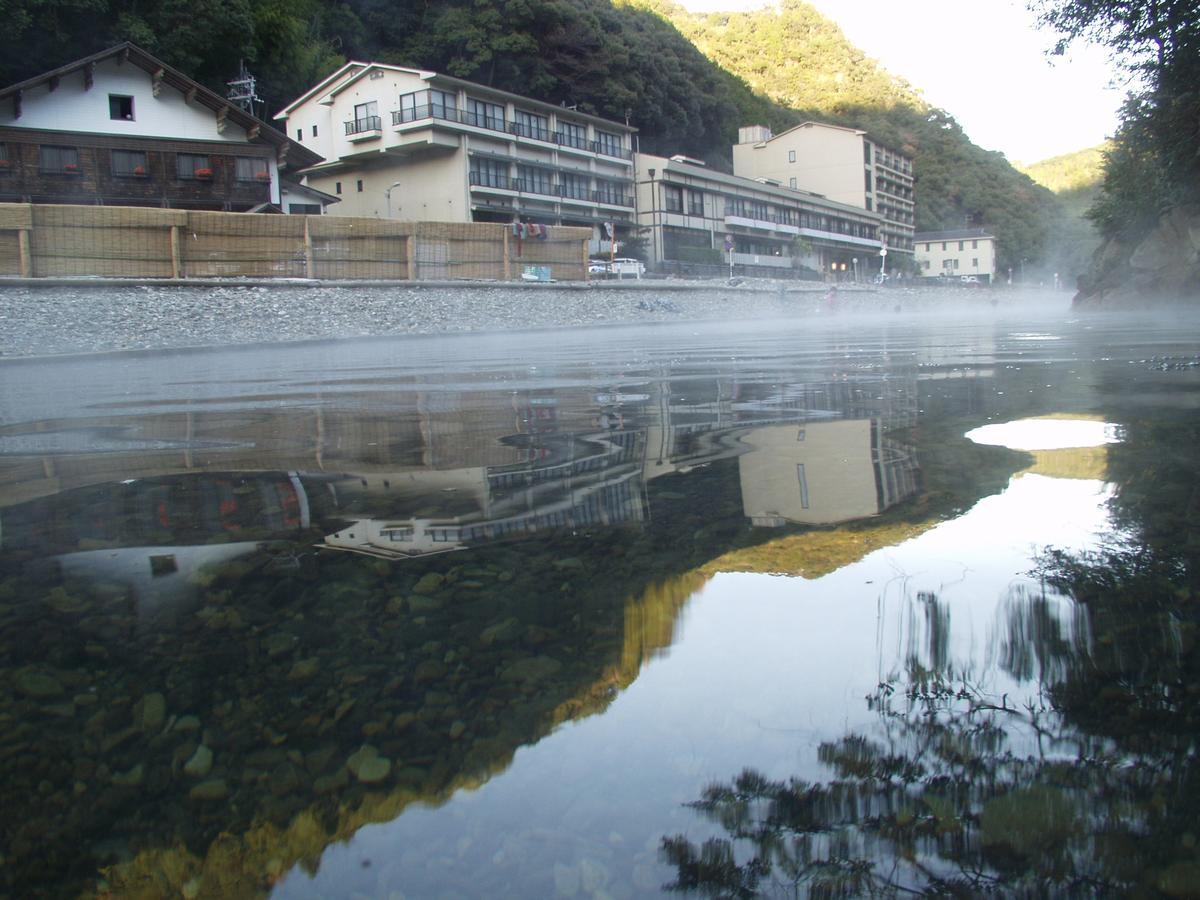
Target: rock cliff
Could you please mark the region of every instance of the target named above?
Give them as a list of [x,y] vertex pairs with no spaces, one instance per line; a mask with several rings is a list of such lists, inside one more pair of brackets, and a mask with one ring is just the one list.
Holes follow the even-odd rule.
[[1179,206],[1165,214],[1150,231],[1137,239],[1109,239],[1096,251],[1090,271],[1080,278],[1079,291],[1072,302],[1078,308],[1128,308],[1147,304],[1180,303],[1200,300],[1200,205]]

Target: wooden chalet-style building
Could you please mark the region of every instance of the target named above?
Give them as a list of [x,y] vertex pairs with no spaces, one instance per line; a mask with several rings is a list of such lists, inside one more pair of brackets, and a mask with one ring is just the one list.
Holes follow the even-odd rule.
[[[288,211],[280,173],[321,163],[320,156],[224,98],[127,42],[17,84],[0,89],[0,202],[119,205],[231,211]],[[306,197],[303,212],[334,198]]]

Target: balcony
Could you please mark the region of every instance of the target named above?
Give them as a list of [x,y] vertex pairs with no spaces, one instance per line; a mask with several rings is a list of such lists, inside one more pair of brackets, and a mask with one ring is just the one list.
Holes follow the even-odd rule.
[[594,191],[592,194],[592,202],[600,204],[630,208],[634,206],[633,200],[631,195],[625,195],[617,192],[603,191]]
[[555,133],[555,142],[559,147],[581,150],[589,153],[591,149],[590,143],[586,139],[572,135],[560,131]]
[[479,171],[469,171],[469,182],[472,187],[492,189],[506,191],[512,190],[512,180],[508,175]]
[[558,188],[558,195],[565,200],[573,200],[585,202],[590,202],[590,191],[586,186],[566,185],[560,184]]
[[511,189],[520,193],[526,193],[537,194],[547,196],[555,196],[556,192],[549,180],[543,180],[527,178],[513,178],[511,181]]
[[346,136],[352,141],[358,141],[379,138],[382,133],[382,122],[380,116],[368,116],[344,122]]
[[598,154],[626,160],[630,160],[633,157],[631,151],[621,146],[605,142],[593,141],[590,145],[591,151]]
[[521,122],[509,122],[507,125],[507,131],[516,136],[549,143],[553,143],[551,133],[548,128],[539,125]]

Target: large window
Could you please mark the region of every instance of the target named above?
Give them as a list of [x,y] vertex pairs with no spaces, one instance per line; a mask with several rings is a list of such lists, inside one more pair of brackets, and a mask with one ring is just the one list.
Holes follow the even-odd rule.
[[498,104],[467,98],[467,113],[466,124],[498,131],[504,130],[504,107]]
[[78,173],[80,169],[78,149],[74,147],[44,145],[40,147],[39,166],[41,172],[53,174],[71,174]]
[[575,123],[565,122],[560,122],[557,137],[557,142],[562,145],[580,149],[587,149],[586,127]]
[[666,212],[673,213],[683,213],[683,202],[682,189],[677,186],[664,184],[661,188],[662,194],[663,206]]
[[471,184],[495,188],[510,189],[509,164],[499,160],[477,157],[471,157],[470,164],[470,180]]
[[520,183],[520,190],[527,192],[546,194],[553,194],[550,171],[542,168],[518,165],[518,176]]
[[702,192],[694,191],[688,191],[688,214],[694,216],[704,216],[704,201]]
[[189,180],[196,179],[207,179],[212,177],[213,173],[208,155],[180,153],[176,155],[176,174],[179,179]]
[[380,130],[382,126],[378,111],[378,104],[375,100],[354,105],[354,117],[352,121],[345,123],[347,135]]
[[0,176],[11,170],[12,161],[9,156],[7,145],[4,143],[0,142]]
[[142,177],[147,175],[148,171],[147,153],[143,151],[114,149],[111,154],[113,175],[125,177]]
[[399,99],[400,106],[397,124],[431,117],[452,120],[457,120],[456,96],[452,93],[438,90],[425,90],[403,95]]
[[544,141],[550,141],[549,122],[548,117],[517,109],[514,113],[513,132],[517,135]]
[[625,153],[622,144],[620,135],[598,130],[596,132],[596,146],[597,152],[611,156],[624,157]]
[[572,199],[587,200],[589,189],[589,177],[585,175],[562,173],[560,177],[560,193],[562,197]]
[[250,181],[270,182],[270,171],[266,160],[239,156],[236,160],[236,180],[243,182]]
[[620,183],[602,179],[597,179],[597,188],[595,195],[596,202],[618,205],[630,205],[627,200],[622,187]]

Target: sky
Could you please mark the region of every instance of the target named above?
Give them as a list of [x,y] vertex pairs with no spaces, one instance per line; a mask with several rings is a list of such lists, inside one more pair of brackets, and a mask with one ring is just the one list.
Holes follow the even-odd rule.
[[[850,42],[922,93],[926,101],[951,113],[974,143],[986,149],[1002,151],[1012,162],[1032,163],[1099,144],[1114,132],[1125,88],[1108,61],[1106,49],[1079,44],[1064,57],[1049,59],[1044,52],[1053,44],[1054,34],[1036,29],[1034,15],[1027,10],[1024,0],[807,0],[827,18],[837,23]],[[692,11],[735,10],[765,6],[764,0],[680,0]]]

